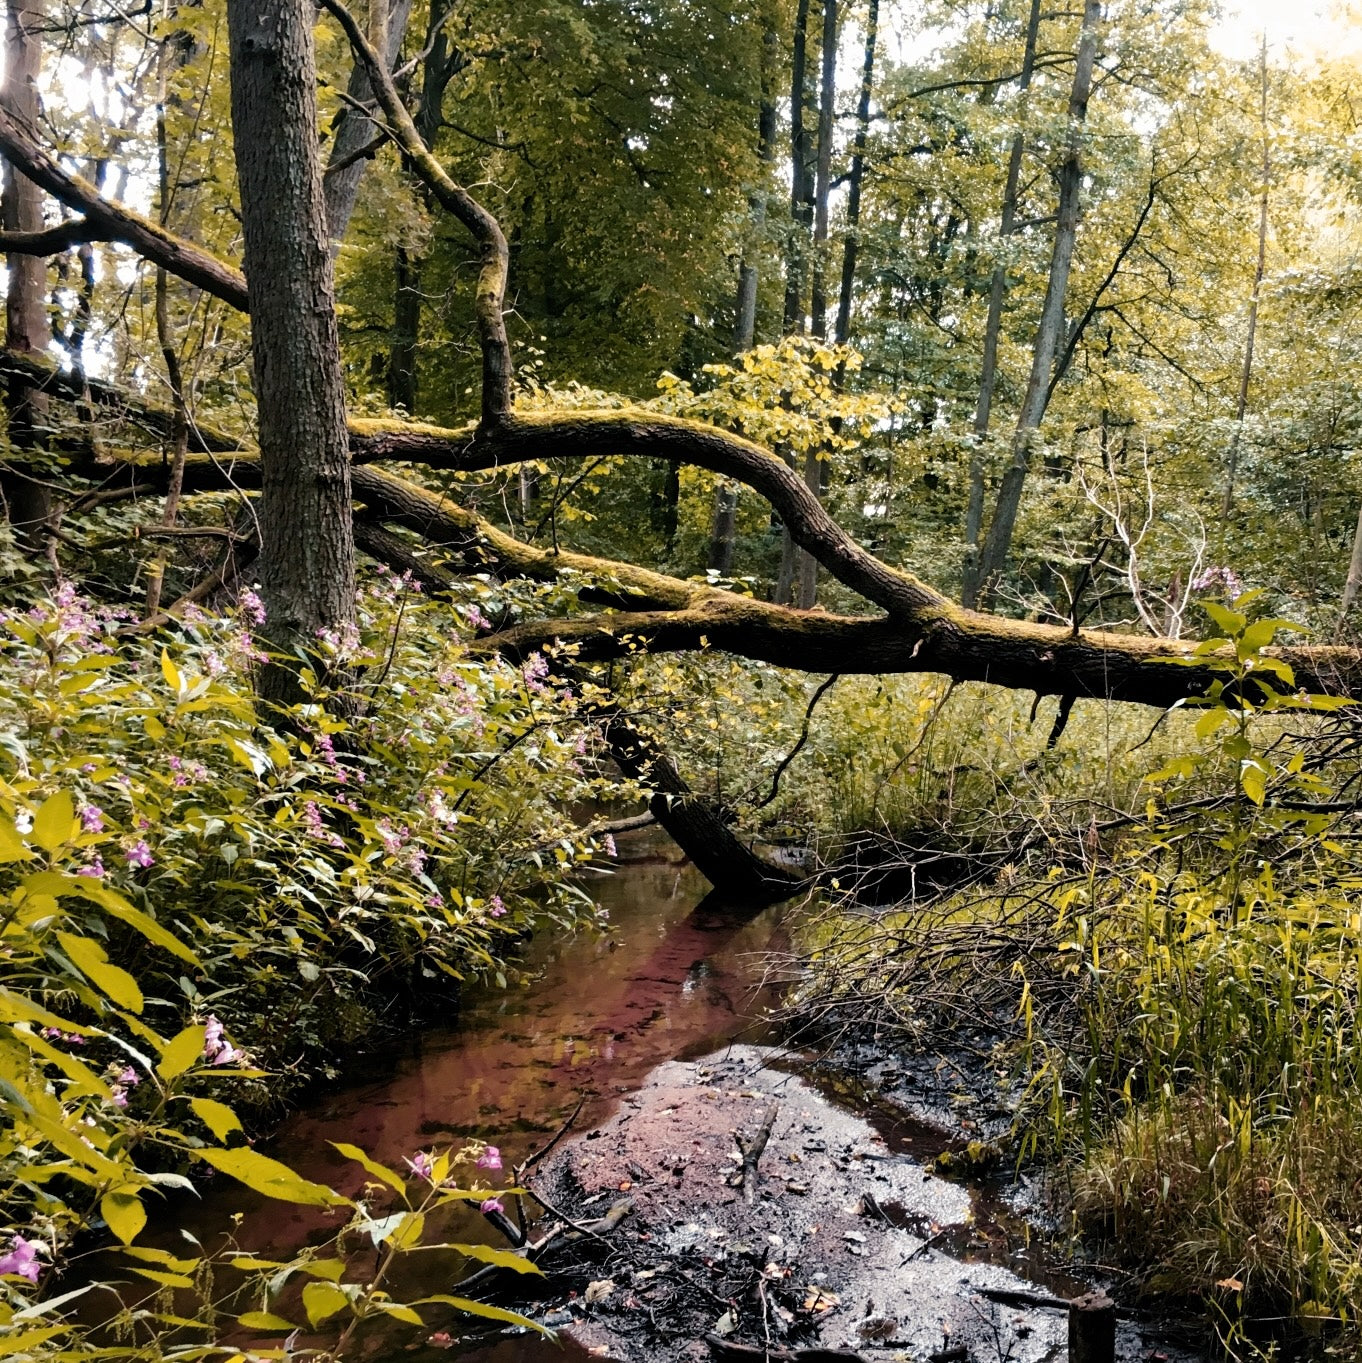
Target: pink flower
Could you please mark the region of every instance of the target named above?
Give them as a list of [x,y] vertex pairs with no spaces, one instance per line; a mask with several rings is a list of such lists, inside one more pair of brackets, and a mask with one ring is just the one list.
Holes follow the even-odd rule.
[[126,859],[131,865],[145,869],[151,867],[155,860],[145,840],[139,840],[125,851]]
[[95,878],[101,878],[107,873],[101,857],[97,853],[92,862],[77,869],[76,875]]
[[30,1240],[16,1233],[13,1237],[10,1252],[0,1258],[0,1274],[14,1274],[36,1283],[42,1270],[37,1258],[37,1251],[42,1247],[41,1242]]
[[475,1163],[475,1167],[499,1172],[503,1166],[498,1146],[487,1145]]
[[98,806],[88,805],[81,808],[80,813],[83,827],[86,832],[95,833],[102,832],[104,827],[103,820],[103,812]]
[[254,590],[248,589],[241,593],[239,598],[241,607],[251,618],[256,625],[263,625],[266,620],[266,613],[264,605],[258,594]]
[[495,1213],[504,1213],[504,1208],[502,1203],[497,1198],[493,1197],[483,1201],[480,1206],[480,1211],[485,1215]]
[[603,844],[606,855],[615,860],[618,855],[615,840],[612,834],[606,833],[603,839]]
[[205,1023],[204,1056],[214,1067],[233,1063],[243,1058],[243,1053],[226,1041],[223,1035],[223,1024],[213,1015],[209,1015]]
[[488,912],[491,917],[495,918],[499,918],[505,915],[507,911],[505,906],[499,895],[493,894],[488,902]]
[[419,1150],[413,1158],[404,1157],[404,1161],[416,1176],[430,1180],[433,1176],[433,1162],[429,1152]]

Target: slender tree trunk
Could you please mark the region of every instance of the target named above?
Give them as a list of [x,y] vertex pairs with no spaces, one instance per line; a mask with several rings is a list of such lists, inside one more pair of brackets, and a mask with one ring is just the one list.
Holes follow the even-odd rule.
[[[378,131],[374,123],[347,102],[337,117],[331,151],[324,177],[325,209],[333,256],[338,253],[345,236],[368,160],[367,149],[377,150]],[[411,0],[370,0],[370,40],[387,66],[392,67],[401,50],[412,8]],[[361,104],[372,99],[371,85],[361,63],[355,62],[347,87],[348,99]]]
[[[977,602],[979,584],[979,551],[985,488],[985,450],[996,383],[997,354],[1007,282],[1006,261],[1000,260],[992,271],[979,390],[974,419],[965,528],[966,555],[962,583],[962,604],[972,609]],[[1000,244],[1005,243],[1015,230],[1016,211],[1025,139],[1020,127],[1014,136],[1010,152],[999,230]],[[1026,93],[1033,77],[1041,12],[1041,0],[1032,0],[1018,85],[1019,94]]]
[[1101,11],[1101,0],[1086,0],[1069,103],[1065,160],[1060,168],[1057,222],[1046,293],[1033,351],[1032,366],[1012,442],[1012,456],[1002,480],[982,554],[980,570],[980,598],[987,601],[994,583],[1008,556],[1032,450],[1046,408],[1050,376],[1063,330],[1065,296],[1081,212],[1083,130],[1091,89]]
[[265,667],[260,684],[265,700],[288,701],[300,696],[297,655],[313,653],[320,632],[348,633],[355,620],[355,578],[349,453],[331,262],[317,140],[316,74],[312,30],[316,12],[309,0],[228,0],[232,116],[243,225],[260,447],[260,575],[270,644],[290,660]]
[[[157,334],[171,394],[173,414],[169,453],[170,469],[162,517],[162,526],[171,527],[176,523],[182,490],[189,435],[188,411],[179,352],[170,315],[168,271],[158,266],[155,281],[155,318]],[[158,58],[158,82],[156,127],[158,162],[158,219],[164,229],[170,222],[174,194],[170,176],[166,116],[168,68],[172,60],[171,40],[163,38]],[[146,616],[152,619],[159,611],[167,554],[161,551],[154,559],[149,572],[146,601]]]
[[[761,94],[758,112],[758,153],[760,181],[748,199],[748,226],[738,280],[733,348],[737,356],[751,349],[755,343],[760,264],[765,248],[765,231],[770,180],[775,161],[778,111],[774,81],[779,57],[779,33],[769,18],[763,30],[761,54]],[[740,485],[727,479],[716,483],[708,565],[726,574],[731,571]]]
[[[838,346],[847,344],[850,336],[850,322],[859,249],[859,230],[866,149],[867,145],[878,33],[879,0],[869,0],[866,24],[864,54],[857,110],[856,132],[848,178],[848,195],[839,300],[833,338]],[[839,366],[838,387],[844,379],[843,369]]]
[[804,116],[807,99],[807,43],[810,0],[798,0],[793,40],[791,94],[791,219],[787,248],[784,330],[786,334],[803,333],[805,321],[803,292],[808,250],[808,238],[813,216],[814,185],[810,171],[809,138]]
[[1362,587],[1362,510],[1360,510],[1354,536],[1349,567],[1340,607],[1342,615],[1346,617],[1350,612]]
[[751,349],[755,341],[760,264],[765,248],[765,235],[771,172],[775,164],[778,111],[774,84],[779,58],[779,34],[773,22],[768,21],[763,31],[760,74],[761,92],[758,113],[758,168],[759,182],[748,198],[748,224],[739,276],[733,348],[736,355]]
[[404,247],[397,247],[395,254],[395,287],[394,320],[389,360],[388,381],[390,405],[410,413],[416,410],[418,383],[418,345],[421,309],[421,262]]
[[[814,225],[810,312],[812,336],[820,340],[826,339],[828,306],[826,290],[831,165],[835,125],[838,0],[824,0],[822,32],[817,154],[814,194]],[[803,550],[797,553],[797,605],[803,609],[811,609],[817,600],[818,561]],[[824,493],[828,465],[824,449],[814,448],[806,452],[803,471],[806,485],[820,500]]]
[[1260,49],[1260,122],[1262,141],[1262,182],[1259,205],[1258,249],[1247,323],[1245,346],[1236,406],[1236,419],[1228,453],[1222,531],[1228,530],[1228,523],[1233,507],[1238,458],[1251,383],[1262,280],[1264,276],[1268,230],[1271,165],[1267,115],[1268,82],[1266,36],[1264,29]]
[[832,155],[835,129],[837,34],[838,15],[837,0],[824,0],[823,13],[817,156],[814,201],[814,230],[811,296],[811,333],[818,339],[825,339],[827,332],[827,306],[826,285]]
[[736,535],[736,514],[739,501],[739,484],[730,480],[723,480],[716,486],[714,524],[707,567],[725,577],[729,575],[732,568]]
[[[45,532],[53,520],[53,505],[43,469],[23,459],[22,452],[41,446],[48,423],[48,399],[20,377],[11,378],[6,393],[11,448],[20,454],[0,473],[0,492],[19,547],[36,558],[52,549]],[[44,0],[9,0],[5,40],[5,73],[0,105],[27,127],[37,127],[39,108],[37,85],[41,68],[41,30],[45,20]],[[46,258],[39,256],[11,254],[7,257],[6,346],[19,354],[44,356],[51,335],[46,310]],[[43,190],[6,163],[0,221],[5,231],[37,231],[43,228]]]

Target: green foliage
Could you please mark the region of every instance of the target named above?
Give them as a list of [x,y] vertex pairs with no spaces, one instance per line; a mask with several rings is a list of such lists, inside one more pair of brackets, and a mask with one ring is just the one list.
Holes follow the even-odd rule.
[[[449,997],[470,976],[504,977],[515,936],[543,923],[568,928],[593,912],[569,873],[596,848],[568,817],[571,805],[605,789],[589,764],[590,722],[537,663],[520,669],[465,658],[458,637],[492,600],[475,585],[460,612],[430,609],[407,583],[382,574],[365,589],[357,638],[322,641],[349,680],[344,696],[316,696],[269,728],[251,706],[253,596],[239,617],[195,614],[174,632],[140,633],[64,586],[53,599],[4,614],[0,659],[0,929],[7,966],[0,996],[0,1249],[17,1273],[0,1284],[0,1342],[60,1359],[98,1348],[100,1336],[65,1322],[59,1306],[30,1307],[31,1282],[60,1268],[72,1237],[96,1227],[129,1247],[130,1272],[170,1288],[208,1282],[211,1264],[201,1257],[174,1258],[136,1243],[160,1194],[211,1168],[269,1197],[348,1213],[329,1243],[256,1279],[257,1310],[228,1305],[245,1327],[292,1330],[272,1305],[292,1275],[323,1276],[302,1292],[307,1321],[336,1331],[340,1351],[358,1322],[377,1313],[420,1324],[421,1313],[382,1290],[389,1259],[431,1244],[441,1207],[491,1196],[456,1173],[462,1164],[501,1167],[480,1147],[417,1157],[422,1186],[347,1149],[383,1190],[354,1197],[312,1182],[243,1144],[243,1127],[308,1076],[336,1073],[336,1051],[378,1041],[377,1009],[398,997]],[[162,1347],[182,1321],[148,1306],[126,1322],[136,1337]],[[346,1245],[362,1237],[380,1251],[377,1271],[350,1265]],[[446,1245],[446,1252],[492,1263],[486,1247]],[[209,1329],[227,1306],[204,1307]]]

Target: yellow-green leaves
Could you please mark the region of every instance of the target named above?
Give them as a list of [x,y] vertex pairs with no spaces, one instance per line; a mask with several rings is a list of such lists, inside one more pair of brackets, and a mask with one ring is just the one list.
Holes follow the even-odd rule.
[[302,1293],[303,1305],[310,1325],[315,1328],[325,1320],[350,1306],[351,1297],[342,1287],[327,1281],[313,1281],[304,1286]]
[[286,1165],[246,1148],[228,1150],[207,1149],[196,1152],[199,1158],[220,1171],[229,1175],[264,1196],[297,1204],[318,1206],[349,1205],[349,1201],[329,1188],[302,1178]]
[[101,992],[118,1006],[139,1014],[142,1010],[144,1001],[142,993],[133,977],[123,969],[110,963],[103,947],[93,940],[60,931],[56,934],[63,950],[75,965]]
[[263,1311],[251,1311],[238,1315],[237,1323],[247,1328],[274,1333],[295,1331],[299,1327],[285,1318]]
[[185,1028],[166,1045],[157,1068],[159,1075],[167,1081],[174,1079],[191,1068],[203,1055],[206,1027],[200,1023]]
[[385,1184],[400,1194],[405,1195],[406,1187],[405,1181],[399,1174],[371,1158],[361,1149],[351,1144],[331,1142],[334,1148],[345,1157],[358,1163],[370,1174],[380,1182]]
[[73,799],[69,791],[63,790],[51,796],[42,804],[34,818],[31,841],[46,852],[53,853],[80,834],[80,822],[76,817]]
[[143,1228],[147,1217],[134,1185],[126,1185],[106,1194],[101,1201],[101,1213],[112,1231],[125,1245],[130,1245]]
[[198,1097],[190,1099],[190,1104],[196,1115],[212,1132],[216,1139],[223,1141],[234,1131],[241,1131],[241,1124],[234,1111],[225,1104],[212,1099]]

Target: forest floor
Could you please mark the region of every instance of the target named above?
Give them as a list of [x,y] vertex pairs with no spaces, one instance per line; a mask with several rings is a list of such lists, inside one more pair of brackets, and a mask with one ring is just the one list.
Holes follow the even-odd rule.
[[[552,1225],[595,1228],[588,1236],[559,1229],[559,1242],[540,1259],[548,1275],[530,1314],[569,1336],[572,1355],[654,1363],[761,1360],[825,1363],[830,1359],[901,1360],[941,1363],[1039,1363],[1067,1356],[1067,1300],[1096,1286],[1049,1251],[1036,1190],[1007,1169],[989,1173],[986,1155],[1007,1116],[975,1063],[972,1078],[947,1057],[917,1064],[861,1052],[839,1057],[852,1067],[817,1071],[770,1047],[736,1045],[703,1059],[663,1063],[602,1126],[559,1142],[528,1181],[550,1211],[531,1239]],[[1117,1327],[1117,1357],[1124,1363],[1186,1362],[1200,1356],[1166,1339],[1157,1323],[1123,1312]],[[876,1094],[874,1110],[848,1102],[848,1085]]]

